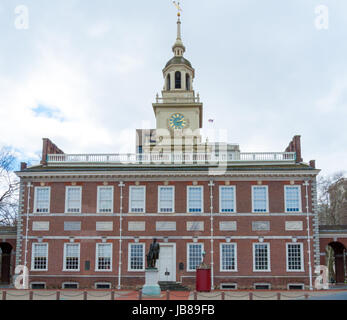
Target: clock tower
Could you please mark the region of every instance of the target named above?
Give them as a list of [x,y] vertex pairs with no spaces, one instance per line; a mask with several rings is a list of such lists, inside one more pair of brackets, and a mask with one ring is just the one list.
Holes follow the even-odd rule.
[[157,94],[155,103],[152,104],[156,119],[156,124],[155,135],[152,129],[151,136],[147,142],[143,141],[143,151],[146,152],[155,150],[160,153],[165,152],[180,152],[195,152],[206,152],[206,145],[201,143],[200,129],[202,128],[203,110],[203,105],[200,101],[199,93],[196,96],[193,86],[193,82],[195,75],[195,71],[190,62],[184,57],[185,49],[181,36],[181,26],[180,13],[178,13],[177,28],[177,37],[172,49],[174,56],[168,61],[163,70],[164,84],[161,97]]

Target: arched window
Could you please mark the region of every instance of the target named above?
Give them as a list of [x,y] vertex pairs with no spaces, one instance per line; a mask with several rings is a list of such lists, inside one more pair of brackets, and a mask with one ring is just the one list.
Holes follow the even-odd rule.
[[177,71],[175,74],[175,88],[177,89],[181,89],[181,72]]
[[189,91],[190,91],[190,77],[188,73],[186,73],[186,90]]
[[167,90],[171,90],[171,78],[169,73],[167,76],[167,82],[166,86]]

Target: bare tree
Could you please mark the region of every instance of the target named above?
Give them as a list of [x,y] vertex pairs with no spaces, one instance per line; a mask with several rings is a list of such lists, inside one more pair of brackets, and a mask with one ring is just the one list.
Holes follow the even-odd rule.
[[346,200],[346,190],[339,187],[338,181],[344,178],[344,172],[338,172],[328,176],[320,176],[318,180],[318,208],[320,224],[323,225],[337,225],[341,224],[341,213],[344,203]]
[[6,148],[2,148],[0,151],[0,225],[5,225],[10,226],[16,224],[17,211],[18,207],[18,200],[19,182],[12,170],[15,162],[15,158],[13,154],[10,150]]

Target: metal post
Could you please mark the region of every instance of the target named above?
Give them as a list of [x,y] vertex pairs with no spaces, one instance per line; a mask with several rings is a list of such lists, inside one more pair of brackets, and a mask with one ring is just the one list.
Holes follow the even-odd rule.
[[138,300],[142,300],[142,289],[140,289],[139,292],[138,296]]
[[253,300],[253,293],[251,291],[249,294],[249,300]]
[[221,300],[225,300],[225,292],[223,292],[225,291],[221,292]]
[[307,181],[303,184],[306,188],[306,194],[305,196],[306,200],[306,204],[307,218],[306,216],[307,222],[307,235],[308,253],[308,258],[309,276],[310,286],[310,290],[313,290],[312,279],[312,274],[311,255],[311,249],[310,232],[310,228],[309,209],[308,194],[308,190],[309,182]]
[[60,291],[57,291],[56,294],[56,300],[60,300]]
[[213,238],[214,234],[213,223],[213,188],[214,184],[212,179],[209,184],[210,188],[210,221],[211,227],[210,225],[211,231],[210,238],[210,242],[211,250],[210,248],[211,262],[211,290],[214,290],[214,245]]
[[277,300],[281,300],[281,293],[277,293]]
[[29,300],[33,300],[33,291],[30,291],[29,294]]
[[166,292],[166,300],[170,300],[170,292],[168,289]]
[[8,292],[4,291],[2,293],[2,300],[6,300],[6,297],[7,293]]
[[305,296],[306,301],[309,297],[309,294],[306,293]]
[[24,261],[24,266],[27,267],[27,258],[28,244],[28,240],[29,220],[30,202],[30,188],[32,187],[31,182],[28,182],[27,185],[28,190],[27,193],[27,207],[26,222],[25,239],[25,244]]
[[122,222],[123,218],[122,214],[123,196],[123,187],[125,186],[123,182],[121,180],[118,186],[120,187],[120,219],[119,224],[120,222],[119,231],[119,255],[118,274],[118,284],[117,289],[120,290],[121,288],[121,275],[122,257]]
[[115,299],[115,293],[112,289],[111,294],[111,298],[110,298],[113,302]]
[[83,294],[83,300],[87,300],[87,291],[84,291]]
[[194,300],[197,300],[197,292],[198,291],[194,290]]

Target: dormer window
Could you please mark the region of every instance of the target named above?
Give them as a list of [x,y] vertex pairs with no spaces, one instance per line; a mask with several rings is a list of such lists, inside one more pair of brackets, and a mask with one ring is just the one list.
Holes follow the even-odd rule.
[[181,72],[177,71],[175,74],[175,89],[181,89]]

